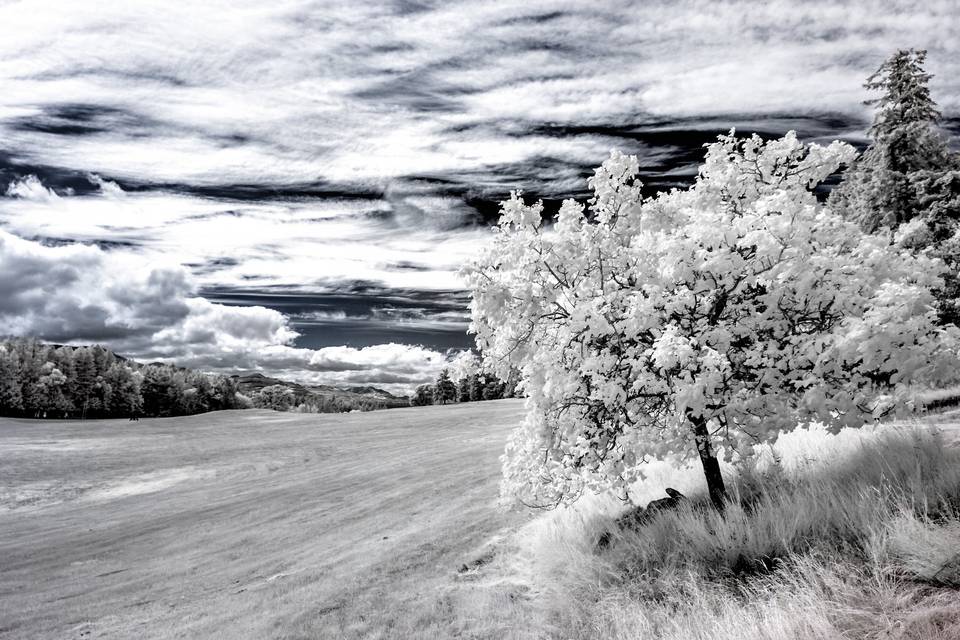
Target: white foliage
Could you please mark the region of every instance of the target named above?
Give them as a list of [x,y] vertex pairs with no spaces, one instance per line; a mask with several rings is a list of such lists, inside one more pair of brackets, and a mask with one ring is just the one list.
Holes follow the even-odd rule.
[[881,237],[869,236],[820,205],[810,190],[856,154],[847,144],[805,145],[791,132],[779,140],[737,139],[732,132],[711,145],[694,187],[641,201],[637,159],[614,152],[589,181],[594,193],[588,214],[579,203],[565,201],[554,226],[543,227],[543,204],[527,205],[516,192],[506,203],[491,246],[464,272],[473,294],[471,326],[486,367],[505,377],[511,368],[518,369],[529,400],[526,420],[511,437],[504,456],[504,496],[545,505],[576,498],[584,489],[624,491],[642,472],[644,458],[686,461],[695,456],[690,417],[708,419],[716,447],[743,452],[802,422],[817,420],[835,429],[861,426],[876,414],[909,409],[910,387],[953,376],[956,361],[954,329],[937,328],[929,289],[940,282],[941,262],[910,254]]

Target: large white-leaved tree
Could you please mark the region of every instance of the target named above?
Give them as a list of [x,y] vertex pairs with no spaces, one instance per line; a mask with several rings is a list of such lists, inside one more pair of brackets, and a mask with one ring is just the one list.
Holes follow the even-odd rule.
[[526,419],[510,438],[503,460],[505,498],[544,507],[575,499],[585,490],[614,489],[622,498],[649,458],[683,461],[699,457],[713,503],[721,509],[726,495],[717,452],[748,451],[748,444],[765,441],[805,421],[817,420],[835,427],[862,425],[877,416],[910,407],[912,388],[954,375],[954,328],[937,327],[930,289],[940,282],[940,262],[896,248],[887,237],[869,235],[819,204],[811,189],[856,155],[848,144],[803,145],[792,132],[777,141],[735,137],[733,131],[710,146],[694,187],[642,200],[636,158],[614,152],[588,182],[594,193],[588,207],[571,200],[563,203],[553,224],[545,224],[542,203],[526,204],[517,192],[505,203],[491,245],[464,272],[473,295],[471,327],[486,368],[504,375],[515,368],[528,397]]

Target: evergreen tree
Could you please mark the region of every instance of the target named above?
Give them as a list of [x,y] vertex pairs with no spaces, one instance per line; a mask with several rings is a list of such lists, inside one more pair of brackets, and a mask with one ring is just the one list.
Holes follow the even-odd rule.
[[865,83],[867,89],[880,92],[880,97],[866,103],[878,107],[869,132],[871,143],[861,157],[855,161],[845,174],[842,182],[830,195],[830,205],[835,211],[858,222],[865,231],[873,233],[882,227],[894,229],[920,214],[924,209],[918,183],[930,177],[924,173],[949,170],[954,161],[937,127],[940,116],[927,86],[931,76],[922,69],[926,58],[926,51],[909,49],[896,52]]
[[150,365],[144,368],[141,389],[144,413],[149,416],[168,416],[177,415],[179,408],[178,398],[182,395],[183,389],[178,387],[178,383],[170,367]]
[[461,378],[458,384],[458,402],[470,402],[471,376],[466,376]]
[[960,324],[960,278],[960,240],[956,237],[960,224],[960,159],[951,152],[936,126],[941,116],[927,86],[931,76],[923,70],[926,51],[900,50],[889,59],[868,80],[865,87],[882,95],[867,103],[877,106],[874,122],[870,129],[871,145],[846,173],[842,183],[830,196],[830,206],[846,217],[856,221],[868,232],[890,229],[897,231],[897,243],[916,252],[924,252],[942,259],[947,267],[942,286],[935,291],[939,320],[943,324]]
[[470,401],[479,401],[483,399],[483,392],[485,385],[485,380],[478,374],[476,373],[470,376]]
[[493,376],[488,376],[486,383],[483,388],[482,395],[482,400],[492,400],[501,399],[503,396],[504,384],[497,378]]
[[444,369],[438,377],[436,382],[433,387],[433,404],[444,404],[456,402],[458,394],[456,386],[450,378],[448,369]]

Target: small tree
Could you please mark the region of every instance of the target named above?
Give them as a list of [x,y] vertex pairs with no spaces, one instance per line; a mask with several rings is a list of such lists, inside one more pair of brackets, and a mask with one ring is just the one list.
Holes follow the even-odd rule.
[[718,462],[719,449],[749,454],[749,444],[766,441],[804,421],[818,420],[834,427],[855,426],[911,404],[911,384],[953,374],[952,333],[935,326],[930,287],[938,284],[942,263],[893,248],[888,239],[871,236],[820,206],[810,189],[856,155],[850,146],[836,142],[826,147],[801,144],[792,132],[778,141],[723,136],[710,146],[695,186],[642,202],[637,159],[614,152],[589,181],[594,193],[589,214],[576,201],[564,201],[553,229],[542,228],[542,203],[527,205],[516,193],[504,203],[493,243],[465,273],[473,295],[471,327],[487,368],[505,378],[516,367],[528,399],[526,420],[511,437],[504,456],[504,493],[525,502],[548,507],[577,497],[585,489],[613,489],[623,498],[649,456],[678,462],[699,457],[713,504],[722,509],[726,493]]
[[457,387],[451,379],[448,370],[444,369],[440,373],[436,382],[433,386],[433,404],[444,404],[456,402],[457,398]]

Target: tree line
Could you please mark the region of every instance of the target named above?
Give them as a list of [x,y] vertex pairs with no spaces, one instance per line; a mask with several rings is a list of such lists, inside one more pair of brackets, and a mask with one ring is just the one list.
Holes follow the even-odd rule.
[[249,398],[253,407],[278,411],[288,411],[298,413],[343,413],[355,411],[369,411],[385,409],[399,406],[404,401],[401,397],[391,402],[377,397],[367,397],[343,396],[306,392],[299,393],[288,386],[276,384],[267,386],[250,394]]
[[416,406],[437,405],[500,399],[514,397],[516,390],[516,382],[514,376],[509,376],[507,382],[492,374],[481,372],[464,373],[458,380],[452,379],[449,370],[443,369],[435,382],[418,386],[410,400],[410,406]]
[[206,374],[165,364],[142,364],[120,357],[99,345],[78,347],[46,344],[30,337],[0,341],[0,415],[40,418],[99,418],[177,416],[248,407],[250,403],[238,390],[236,381],[227,376]]

